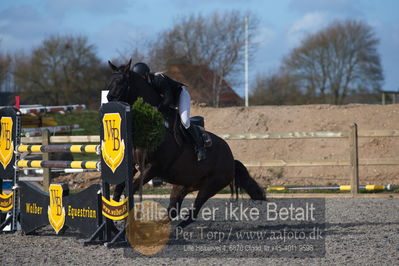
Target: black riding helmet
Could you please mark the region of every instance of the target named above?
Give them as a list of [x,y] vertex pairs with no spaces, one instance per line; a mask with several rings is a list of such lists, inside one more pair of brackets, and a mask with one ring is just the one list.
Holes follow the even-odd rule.
[[139,74],[144,77],[147,77],[148,73],[149,75],[150,69],[147,64],[140,62],[138,63],[136,63],[133,67],[133,72],[135,72]]

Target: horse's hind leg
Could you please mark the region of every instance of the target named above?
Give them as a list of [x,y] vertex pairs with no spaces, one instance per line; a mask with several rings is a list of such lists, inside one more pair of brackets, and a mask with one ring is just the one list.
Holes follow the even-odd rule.
[[170,199],[168,208],[168,212],[170,219],[174,219],[175,218],[179,215],[181,206],[185,196],[191,191],[186,187],[185,186],[173,185],[170,196]]
[[185,219],[177,226],[184,227],[190,224],[196,220],[198,216],[199,212],[201,208],[207,200],[213,196],[218,192],[229,184],[231,180],[225,179],[221,179],[214,175],[212,176],[208,176],[206,182],[202,184],[197,196],[194,202],[193,208],[188,216],[182,218]]

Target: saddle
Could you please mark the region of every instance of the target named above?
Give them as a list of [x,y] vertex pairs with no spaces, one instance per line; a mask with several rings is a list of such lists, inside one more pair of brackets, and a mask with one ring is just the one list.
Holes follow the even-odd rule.
[[[199,143],[202,143],[203,147],[208,148],[212,146],[212,141],[211,137],[209,133],[205,131],[204,118],[200,116],[195,116],[190,118],[190,124],[192,128],[196,131],[198,138]],[[172,131],[178,131],[183,138],[189,143],[193,142],[192,138],[191,138],[182,124],[176,110],[173,110],[172,115],[164,115],[166,118],[165,123],[165,127]]]

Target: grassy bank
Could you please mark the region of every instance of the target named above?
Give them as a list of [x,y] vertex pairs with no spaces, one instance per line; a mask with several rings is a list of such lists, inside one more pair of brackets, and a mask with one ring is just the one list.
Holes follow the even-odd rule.
[[82,110],[83,111],[78,110],[65,114],[49,114],[49,116],[54,118],[58,125],[66,125],[79,124],[81,129],[83,130],[72,132],[72,135],[99,135],[100,126],[99,115],[98,111]]
[[[99,115],[98,111],[84,110],[76,110],[66,114],[49,114],[49,116],[54,118],[58,125],[66,125],[79,124],[81,130],[69,132],[65,135],[81,135],[85,136],[90,135],[99,135],[100,129],[100,122]],[[99,160],[98,155],[94,154],[87,154],[83,153],[79,154],[74,152],[74,160]]]

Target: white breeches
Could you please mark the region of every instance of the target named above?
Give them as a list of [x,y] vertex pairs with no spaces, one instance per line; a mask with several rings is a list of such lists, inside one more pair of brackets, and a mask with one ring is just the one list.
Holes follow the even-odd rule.
[[183,85],[179,98],[179,103],[178,108],[180,117],[183,125],[186,129],[190,127],[190,104],[191,100],[190,99],[190,95],[184,86]]

